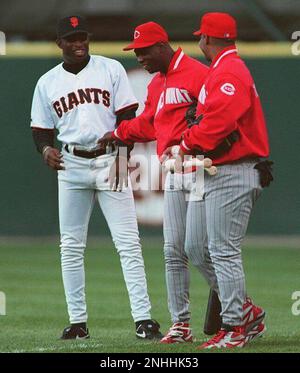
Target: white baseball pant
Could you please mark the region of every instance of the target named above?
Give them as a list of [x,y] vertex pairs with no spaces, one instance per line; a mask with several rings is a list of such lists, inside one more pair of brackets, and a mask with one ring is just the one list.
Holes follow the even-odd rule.
[[61,255],[62,275],[70,322],[75,323],[86,322],[88,317],[85,296],[84,252],[86,244],[89,220],[95,201],[97,200],[108,224],[114,243],[120,258],[123,273],[130,301],[132,316],[135,322],[151,318],[150,311],[151,307],[147,290],[146,278],[138,230],[134,201],[131,186],[120,192],[109,191],[108,176],[110,167],[115,159],[114,155],[106,155],[92,159],[86,159],[74,156],[62,150],[63,160],[66,170],[58,171],[59,201],[59,216],[61,239]]

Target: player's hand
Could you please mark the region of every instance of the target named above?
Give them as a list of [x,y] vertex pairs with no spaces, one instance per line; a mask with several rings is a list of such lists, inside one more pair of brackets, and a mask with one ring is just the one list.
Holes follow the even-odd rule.
[[117,156],[115,161],[110,170],[109,177],[110,188],[112,191],[116,191],[121,192],[123,189],[128,187],[128,162],[127,157],[119,156]]
[[184,170],[183,165],[185,153],[181,150],[183,149],[179,149],[178,155],[176,157],[174,168],[174,172],[177,173],[183,173]]
[[51,147],[47,147],[43,153],[43,158],[45,163],[51,168],[55,170],[65,170],[63,163],[62,156],[62,155],[58,149]]
[[106,145],[114,142],[115,140],[112,135],[113,133],[113,131],[112,131],[105,133],[105,134],[102,138],[98,139],[97,143],[101,145],[107,146]]
[[197,103],[199,103],[195,100],[196,101],[193,101],[191,105],[190,105],[186,111],[185,115],[185,119],[187,123],[188,128],[189,128],[193,125],[196,118],[196,111]]
[[172,146],[168,147],[164,150],[164,151],[160,157],[160,159],[159,159],[162,164],[168,159],[172,158],[173,156],[172,150]]

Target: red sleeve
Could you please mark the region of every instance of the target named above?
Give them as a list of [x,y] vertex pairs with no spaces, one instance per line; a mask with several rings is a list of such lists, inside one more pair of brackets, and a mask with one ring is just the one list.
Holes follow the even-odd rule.
[[202,111],[203,117],[199,125],[196,125],[185,131],[183,141],[181,145],[182,150],[187,153],[194,148],[199,148],[205,151],[209,151],[217,147],[221,141],[237,128],[237,121],[249,108],[251,103],[250,99],[250,95],[245,85],[235,76],[228,74],[226,75],[220,75],[215,78],[214,82],[208,82],[207,95]]
[[154,116],[153,104],[150,98],[149,89],[148,92],[148,96],[145,105],[144,111],[140,115],[135,118],[128,120],[124,120],[120,123],[118,127],[114,132],[114,137],[126,143],[139,142],[147,142],[151,141],[156,140],[155,130],[153,126]]

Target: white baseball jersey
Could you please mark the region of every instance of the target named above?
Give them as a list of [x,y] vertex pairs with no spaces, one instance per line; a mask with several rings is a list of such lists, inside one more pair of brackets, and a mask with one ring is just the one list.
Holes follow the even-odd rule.
[[92,55],[88,64],[77,75],[64,70],[62,63],[58,65],[46,73],[39,79],[34,92],[31,115],[31,127],[43,129],[57,129],[59,133],[57,139],[63,143],[76,145],[92,146],[107,132],[115,129],[116,115],[129,108],[139,106],[133,94],[124,68],[118,61],[104,57]]

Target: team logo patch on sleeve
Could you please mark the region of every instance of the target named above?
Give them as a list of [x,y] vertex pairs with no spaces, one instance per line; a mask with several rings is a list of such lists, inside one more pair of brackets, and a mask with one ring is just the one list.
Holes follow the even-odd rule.
[[222,92],[227,95],[234,95],[236,90],[233,84],[229,83],[224,83],[220,88],[221,92]]

